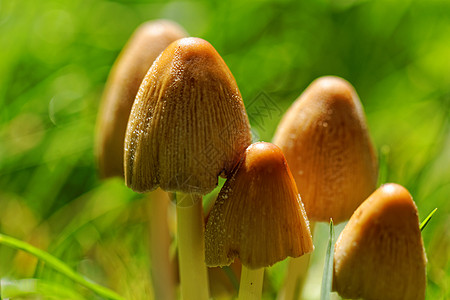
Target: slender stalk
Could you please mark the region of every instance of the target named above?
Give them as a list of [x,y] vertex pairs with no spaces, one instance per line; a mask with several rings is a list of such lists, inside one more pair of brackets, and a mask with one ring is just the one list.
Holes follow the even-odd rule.
[[209,290],[207,272],[205,261],[204,242],[204,221],[202,205],[202,196],[195,194],[177,193],[177,220],[178,242],[179,259],[181,290],[181,295],[184,300],[205,300],[209,299]]
[[243,265],[242,266],[241,277],[239,293],[238,299],[241,300],[253,300],[253,299],[257,300],[261,299],[264,273],[264,268],[254,269],[255,270],[250,269]]
[[309,253],[300,257],[294,258],[289,259],[288,267],[286,280],[283,288],[279,295],[278,299],[290,300],[294,300],[298,299],[304,284],[306,277],[310,260],[310,255]]
[[149,217],[150,245],[151,272],[155,299],[175,299],[175,289],[176,285],[175,281],[174,266],[170,258],[169,252],[171,241],[170,233],[168,223],[168,207],[170,203],[170,200],[167,193],[158,188],[158,189],[148,194]]
[[[305,281],[307,276],[311,254],[311,252],[300,257],[294,258],[290,258],[289,260],[287,273],[284,285],[277,299],[288,300],[295,300],[300,299]],[[315,222],[310,222],[311,235],[313,235],[315,224]]]

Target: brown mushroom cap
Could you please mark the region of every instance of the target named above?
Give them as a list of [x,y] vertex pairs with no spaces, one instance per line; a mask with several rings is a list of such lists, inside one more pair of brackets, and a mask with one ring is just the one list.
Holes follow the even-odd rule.
[[255,143],[247,148],[239,163],[225,183],[214,205],[207,222],[205,235],[206,263],[210,266],[220,266],[229,265],[237,257],[241,260],[242,264],[253,269],[269,266],[288,257],[298,257],[313,250],[312,239],[306,214],[295,184],[283,154],[277,146],[269,143]]
[[158,20],[144,23],[137,28],[117,59],[110,73],[104,92],[97,125],[96,152],[100,174],[103,178],[117,176],[124,177],[123,161],[124,143],[126,128],[130,111],[142,80],[153,62],[164,49],[171,43],[176,40],[187,36],[186,32],[177,24],[166,20]]
[[198,38],[185,38],[172,43],[153,64],[141,85],[130,115],[125,142],[125,176],[127,185],[136,191],[141,192],[152,190],[159,186],[166,191],[178,191],[189,193],[207,194],[217,185],[218,175],[228,174],[237,162],[241,154],[251,142],[250,127],[241,96],[234,78],[223,60],[214,48],[207,42]]
[[327,76],[315,80],[294,103],[284,116],[278,128],[274,138],[274,143],[280,147],[285,155],[291,169],[299,191],[302,197],[308,217],[312,221],[328,221],[331,217],[336,224],[348,219],[353,212],[376,187],[377,175],[377,161],[374,149],[370,139],[362,106],[354,88],[346,81],[338,77]]
[[420,230],[417,208],[411,196],[405,188],[397,184],[385,184],[375,191],[354,213],[339,237],[335,247],[334,260],[334,289],[345,298],[382,299],[415,299],[419,300],[425,298],[426,277],[426,258]]

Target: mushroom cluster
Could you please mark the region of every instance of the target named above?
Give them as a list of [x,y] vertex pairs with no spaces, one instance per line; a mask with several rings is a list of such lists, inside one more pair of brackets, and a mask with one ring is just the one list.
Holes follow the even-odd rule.
[[[227,266],[237,260],[242,264],[239,293],[239,299],[261,299],[264,269],[280,261],[290,258],[286,280],[281,294],[283,299],[295,299],[307,272],[309,255],[314,249],[312,235],[315,222],[343,222],[350,218],[335,247],[334,289],[344,296],[368,299],[423,299],[425,288],[425,254],[418,225],[417,210],[410,195],[403,187],[394,184],[384,185],[375,192],[378,173],[378,164],[361,103],[353,86],[342,78],[331,76],[318,78],[301,94],[284,116],[271,143],[259,142],[251,144],[250,126],[242,97],[234,77],[224,61],[211,44],[200,38],[187,38],[185,32],[174,24],[162,21],[143,25],[133,36],[112,71],[105,90],[98,130],[97,155],[102,176],[123,176],[127,185],[136,192],[144,193],[157,190],[175,193],[177,218],[177,239],[181,297],[186,300],[211,298],[206,267]],[[202,197],[217,187],[219,176],[227,178],[205,222]],[[176,294],[174,284],[158,291],[168,276],[154,280],[157,299],[174,299]],[[168,243],[167,233],[159,237],[160,225],[152,227],[153,235]],[[151,217],[164,223],[167,214],[163,209]],[[167,256],[167,248],[160,248],[160,255]],[[151,200],[159,203],[167,194]],[[155,269],[153,277],[160,276]]]

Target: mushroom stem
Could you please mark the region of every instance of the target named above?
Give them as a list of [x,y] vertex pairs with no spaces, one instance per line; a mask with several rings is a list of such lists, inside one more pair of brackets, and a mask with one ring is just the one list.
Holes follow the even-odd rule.
[[187,300],[193,299],[204,300],[209,299],[209,294],[207,272],[205,261],[204,242],[204,221],[202,205],[202,196],[197,194],[190,194],[177,192],[177,222],[180,277],[182,299]]
[[167,217],[168,213],[168,208],[170,201],[168,194],[160,189],[158,189],[148,194],[149,212],[150,249],[151,269],[155,298],[158,299],[175,299],[175,280],[174,267],[170,257],[169,251],[171,240]]
[[[294,300],[301,299],[301,296],[305,281],[306,280],[311,256],[311,252],[304,255],[296,258],[290,258],[288,266],[287,274],[283,288],[279,295],[278,299],[289,300]],[[310,222],[311,235],[315,234],[314,233],[315,222]]]
[[250,269],[246,266],[242,265],[241,277],[238,300],[244,300],[261,299],[264,273],[264,268]]

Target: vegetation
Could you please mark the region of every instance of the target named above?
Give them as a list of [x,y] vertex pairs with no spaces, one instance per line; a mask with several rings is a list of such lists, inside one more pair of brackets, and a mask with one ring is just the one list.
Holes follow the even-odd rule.
[[[0,149],[0,233],[28,243],[50,254],[66,265],[94,282],[109,288],[125,299],[147,299],[152,296],[148,250],[148,202],[145,196],[131,192],[120,179],[101,181],[96,168],[93,145],[97,113],[103,87],[113,62],[135,28],[144,21],[166,17],[180,23],[190,34],[208,40],[224,59],[236,79],[245,103],[256,140],[270,141],[283,114],[290,105],[315,78],[325,75],[341,76],[353,84],[363,103],[372,137],[380,160],[380,183],[394,182],[405,186],[413,196],[422,221],[434,208],[438,209],[422,234],[428,259],[427,299],[446,299],[450,297],[450,145],[450,3],[444,0],[380,1],[228,1],[104,1],[100,0],[46,1],[0,0]],[[49,299],[103,299],[88,287],[53,269],[52,265],[0,242],[0,277],[3,297],[34,297],[37,293]],[[319,299],[329,227],[326,223],[316,225],[315,250],[304,294],[304,299]],[[266,270],[263,298],[274,299],[286,272],[286,262],[281,262]],[[344,225],[334,227],[336,238]]]

